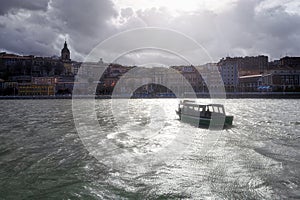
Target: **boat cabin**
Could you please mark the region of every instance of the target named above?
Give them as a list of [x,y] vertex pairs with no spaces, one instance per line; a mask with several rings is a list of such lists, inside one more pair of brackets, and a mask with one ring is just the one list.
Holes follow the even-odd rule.
[[194,102],[186,102],[186,101],[180,104],[179,105],[179,109],[182,114],[185,114],[193,116],[210,117],[213,112],[216,115],[225,115],[225,110],[223,105],[219,104],[210,104],[206,105],[202,104],[197,104]]

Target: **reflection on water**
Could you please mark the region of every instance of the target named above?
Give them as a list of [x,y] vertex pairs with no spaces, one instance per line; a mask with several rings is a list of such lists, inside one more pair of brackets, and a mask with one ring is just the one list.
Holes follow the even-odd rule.
[[[127,199],[154,198],[177,199],[181,198],[266,199],[300,198],[300,150],[300,128],[298,100],[264,100],[260,99],[226,100],[226,109],[229,114],[234,115],[234,128],[218,131],[211,131],[190,126],[179,121],[174,111],[177,107],[177,100],[167,99],[131,100],[127,102],[104,100],[96,100],[96,118],[100,125],[96,131],[85,121],[75,121],[82,129],[75,127],[72,112],[72,100],[35,100],[1,101],[0,152],[0,199],[38,199],[53,198],[78,199],[82,198],[103,199],[123,198]],[[76,129],[83,131],[90,134],[78,134]],[[89,119],[89,115],[82,110],[82,115]]]

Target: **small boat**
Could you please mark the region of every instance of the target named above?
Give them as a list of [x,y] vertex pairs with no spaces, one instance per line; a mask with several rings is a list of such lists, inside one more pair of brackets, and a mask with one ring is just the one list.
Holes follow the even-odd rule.
[[222,128],[230,126],[232,126],[233,120],[233,116],[227,116],[225,113],[225,109],[223,105],[219,104],[198,104],[194,101],[185,100],[180,102],[178,106],[178,110],[176,110],[176,112],[179,117],[181,121],[191,124],[198,127],[213,128]]

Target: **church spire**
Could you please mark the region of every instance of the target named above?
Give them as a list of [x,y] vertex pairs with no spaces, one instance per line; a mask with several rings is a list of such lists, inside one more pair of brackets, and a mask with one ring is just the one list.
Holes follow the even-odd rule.
[[70,57],[70,52],[68,48],[66,39],[65,38],[64,46],[62,50],[61,51],[61,60],[66,61],[70,61],[71,60]]

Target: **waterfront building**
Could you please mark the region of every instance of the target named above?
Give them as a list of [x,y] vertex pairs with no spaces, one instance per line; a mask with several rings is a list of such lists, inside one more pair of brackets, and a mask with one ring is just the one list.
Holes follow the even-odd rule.
[[20,75],[16,76],[13,76],[9,77],[9,81],[13,82],[24,83],[30,83],[31,81],[31,76],[29,75]]
[[203,80],[201,76],[197,70],[196,70],[194,66],[186,66],[182,68],[181,73],[191,85],[193,88],[195,92],[199,92],[203,90],[203,88],[201,88],[203,85]]
[[64,70],[59,70],[59,67],[62,67],[62,63],[61,62],[57,57],[53,56],[54,57],[35,57],[33,60],[33,64],[31,68],[31,76],[47,76],[60,75],[63,71]]
[[75,62],[73,61],[72,63],[73,67],[73,71],[74,75],[77,75],[82,64],[82,62]]
[[74,74],[74,70],[73,66],[71,62],[64,62],[63,65],[65,70],[64,75],[73,76]]
[[240,59],[238,68],[240,75],[252,75],[261,74],[265,72],[267,70],[268,66],[268,56],[260,55],[258,56],[248,56],[241,58]]
[[[106,91],[109,87],[114,86],[118,83],[118,88],[111,88],[111,92],[113,90],[116,95],[125,96],[131,94],[135,97],[144,97],[167,96],[172,96],[172,93],[180,94],[184,95],[184,87],[182,87],[185,77],[180,75],[179,71],[175,70],[171,68],[161,67],[134,67],[130,73],[126,73],[119,77],[107,75],[103,80],[103,86],[102,93]],[[125,68],[131,68],[130,66]],[[113,75],[116,73],[112,73]]]
[[73,89],[74,85],[74,80],[75,82],[74,76],[59,76],[61,77],[57,77],[55,86],[56,86],[55,88],[56,94],[72,94]]
[[[121,64],[117,64],[111,63],[113,64],[109,64],[107,71],[110,75],[111,76],[120,76],[128,72],[129,70],[134,68],[135,67],[130,67],[119,65]],[[100,63],[101,61],[103,65],[103,62],[101,58]]]
[[9,82],[4,82],[4,88],[18,88],[18,82],[17,82],[7,81]]
[[11,95],[16,96],[18,93],[18,82],[14,82],[8,81],[9,82],[4,82],[4,79],[2,83],[1,82],[2,87],[1,92],[2,95]]
[[264,76],[261,74],[256,74],[258,75],[253,75],[243,76],[239,77],[239,86],[238,91],[241,92],[255,92],[259,91],[260,87],[261,89],[263,85],[262,77]]
[[[205,85],[202,83],[204,82],[202,77],[199,72],[194,66],[172,66],[171,68],[178,71],[182,76],[181,80],[174,80],[174,85],[179,85],[178,83],[176,84],[176,81],[181,83],[184,81],[185,81],[189,82],[196,93],[204,91]],[[176,88],[177,91],[187,91],[187,88]],[[176,74],[175,77],[177,77]]]
[[34,56],[23,56],[12,54],[7,54],[6,52],[2,52],[1,54],[0,52],[0,77],[6,80],[8,80],[9,76],[24,75],[30,74],[31,69],[30,66],[32,66]]
[[12,76],[49,76],[58,75],[62,74],[64,70],[62,62],[56,57],[37,57],[30,55],[32,56],[23,56],[12,54],[8,54],[4,52],[3,52],[1,53],[0,54],[0,77],[6,80],[11,79]]
[[300,70],[300,57],[294,57],[284,56],[286,57],[281,58],[278,60],[276,60],[269,62],[268,71],[275,70],[285,69],[290,70]]
[[300,93],[300,70],[283,69],[279,69],[277,70],[271,70],[270,73],[263,75],[262,80],[263,85],[268,86],[269,86],[273,89],[271,90],[277,92],[299,91]]
[[279,66],[282,67],[288,67],[293,69],[297,69],[300,70],[300,57],[291,57],[287,56],[282,58],[279,60]]
[[239,57],[235,57],[231,58],[231,57],[222,58],[218,63],[219,66],[225,65],[231,63],[229,64],[235,63],[236,66],[237,64],[237,68],[240,76],[250,75],[261,74],[265,72],[268,68],[268,56],[260,55],[258,56],[253,56]]
[[[262,91],[262,88],[272,89],[272,91],[295,91],[299,90],[299,81],[300,57],[284,57],[279,60],[268,62],[268,57],[263,55],[257,56],[235,57],[227,57],[222,59],[217,63],[210,63],[199,66],[172,66],[170,71],[166,74],[165,69],[145,70],[143,79],[145,83],[137,92],[152,94],[160,92],[174,92],[185,93],[190,88],[182,85],[182,83],[188,82],[196,93],[204,93],[213,90],[217,90],[224,85],[227,92],[246,91]],[[77,89],[84,94],[86,90],[90,94],[95,83],[98,84],[96,94],[107,94],[112,92],[115,86],[120,79],[136,66],[123,66],[119,64],[111,63],[112,64],[104,63],[101,58],[98,62],[86,63],[82,63],[71,60],[71,53],[65,40],[59,56],[47,57],[23,56],[2,52],[0,55],[0,78],[3,79],[2,87],[14,92],[7,92],[14,95],[18,93],[19,86],[26,89],[26,92],[21,91],[21,94],[32,94],[28,85],[35,85],[32,90],[37,90],[37,85],[54,85],[55,89],[55,93],[62,94],[66,93],[71,94],[74,86],[74,75],[79,74],[77,83],[82,84]],[[135,77],[125,77],[129,80],[125,84],[140,82]],[[120,89],[121,93],[126,91],[126,84]],[[9,86],[7,86],[12,83],[16,83],[18,85]],[[162,87],[167,84],[169,88]],[[141,69],[140,73],[144,73]]]
[[197,69],[200,73],[202,78],[203,78],[202,85],[202,93],[204,92],[213,91],[217,91],[222,92],[223,90],[224,84],[223,79],[219,70],[218,63],[208,63],[204,65],[202,65],[197,67]]
[[19,84],[18,89],[18,95],[21,96],[51,96],[55,95],[55,85],[53,84],[42,84],[44,85],[39,84],[25,83],[21,83],[23,84]]
[[33,84],[40,85],[47,85],[45,84],[52,85],[57,84],[58,80],[58,78],[56,77],[32,77],[31,83],[32,82]]
[[223,58],[218,62],[219,70],[223,80],[226,91],[232,92],[237,91],[237,88],[239,84],[239,77],[253,75],[262,74],[267,71],[268,67],[268,56],[260,55],[258,56],[234,57],[234,58],[229,57]]
[[266,71],[264,72],[267,73],[271,70],[275,70],[279,68],[280,64],[280,60],[273,60],[274,61],[270,61],[268,64],[268,67]]
[[219,71],[223,81],[225,89],[228,92],[233,92],[237,91],[238,84],[239,78],[238,80],[239,74],[238,68],[239,64],[239,63],[237,59],[227,59],[225,60],[221,60],[218,64]]
[[2,52],[1,51],[0,56],[1,65],[5,67],[16,66],[14,65],[25,66],[33,64],[34,56],[30,55],[31,56],[22,56],[14,54],[9,54],[5,52]]

